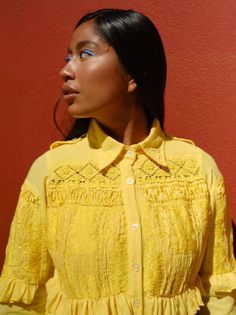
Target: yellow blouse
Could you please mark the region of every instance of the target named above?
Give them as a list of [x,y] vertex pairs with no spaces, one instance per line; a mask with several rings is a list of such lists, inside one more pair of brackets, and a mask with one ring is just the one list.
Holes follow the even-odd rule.
[[[236,314],[234,298],[228,293],[236,289],[236,271],[232,248],[231,222],[227,210],[223,179],[213,159],[206,153],[187,140],[167,137],[161,130],[158,121],[154,122],[149,135],[145,140],[135,145],[127,146],[116,141],[104,133],[95,120],[92,120],[87,134],[80,138],[70,141],[53,143],[51,149],[34,162],[22,187],[14,219],[11,228],[5,263],[0,280],[0,314],[100,315],[190,315],[196,313],[209,297],[225,296],[229,299],[232,312],[219,312],[220,315]],[[7,313],[6,309],[15,311]],[[24,308],[27,312],[21,313]]]

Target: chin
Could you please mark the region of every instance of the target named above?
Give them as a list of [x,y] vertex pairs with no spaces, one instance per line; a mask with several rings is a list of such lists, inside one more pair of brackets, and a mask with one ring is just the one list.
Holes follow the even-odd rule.
[[80,110],[78,110],[78,105],[74,103],[70,103],[72,104],[68,104],[68,112],[70,116],[71,114],[71,116],[76,118],[76,116],[80,116],[81,114]]
[[89,110],[88,111],[88,106],[87,106],[83,104],[83,106],[80,104],[74,102],[70,104],[68,104],[68,113],[71,117],[76,118],[96,118],[95,111]]
[[68,114],[72,117],[76,119],[79,118],[77,119],[82,118],[91,118],[91,115],[88,115],[88,112],[87,114],[82,112],[82,111],[79,112],[77,108],[77,110],[73,109],[73,105],[70,105],[68,108]]

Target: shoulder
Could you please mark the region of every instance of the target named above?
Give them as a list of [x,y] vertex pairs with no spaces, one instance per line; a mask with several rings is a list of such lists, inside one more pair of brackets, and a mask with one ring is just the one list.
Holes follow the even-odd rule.
[[27,175],[26,180],[32,183],[37,187],[40,183],[44,183],[46,177],[50,175],[55,168],[56,168],[59,163],[60,165],[73,163],[73,161],[78,161],[85,158],[85,156],[88,156],[87,149],[88,145],[87,144],[86,136],[81,136],[83,137],[78,138],[68,141],[59,141],[53,142],[50,146],[49,150],[48,150],[37,158],[32,164]]
[[77,143],[82,141],[82,139],[86,138],[86,134],[82,135],[81,137],[75,138],[71,140],[60,140],[53,142],[50,146],[50,150],[52,150],[61,147],[59,148],[63,148],[63,150],[66,148],[71,146]]
[[179,159],[183,161],[191,161],[196,164],[196,168],[197,167],[204,173],[208,180],[210,185],[213,181],[221,175],[221,173],[214,158],[207,152],[195,144],[192,140],[188,139],[181,138],[169,136],[167,136],[165,143],[165,151],[167,160],[170,159]]
[[58,141],[54,142],[50,145],[50,149],[46,152],[47,156],[49,162],[54,160],[56,159],[65,160],[65,162],[74,158],[79,159],[84,153],[88,148],[87,134],[85,134],[79,138],[75,138],[71,140],[63,141]]

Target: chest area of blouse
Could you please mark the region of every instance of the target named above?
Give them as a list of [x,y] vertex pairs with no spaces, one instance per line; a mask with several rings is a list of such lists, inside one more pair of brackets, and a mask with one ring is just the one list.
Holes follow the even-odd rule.
[[[65,264],[72,278],[77,268],[84,275],[90,275],[82,279],[77,275],[81,283],[85,283],[81,289],[81,293],[90,280],[93,284],[96,277],[100,274],[98,283],[102,283],[102,291],[107,292],[106,269],[111,270],[109,284],[114,283],[114,292],[121,292],[128,282],[127,277],[130,263],[132,269],[133,262],[129,261],[132,257],[136,257],[135,267],[139,256],[139,267],[143,264],[146,277],[145,288],[153,294],[164,292],[162,287],[156,291],[152,287],[152,282],[159,283],[164,271],[167,275],[171,260],[184,279],[186,269],[197,270],[201,257],[208,226],[210,213],[209,204],[209,194],[205,179],[199,168],[198,164],[192,159],[183,160],[173,159],[168,161],[168,168],[162,167],[145,156],[141,156],[134,164],[131,160],[124,163],[114,163],[109,167],[101,171],[95,163],[91,162],[81,165],[74,165],[70,163],[56,166],[52,174],[47,179],[46,183],[48,235],[48,244],[58,270],[64,275]],[[177,281],[173,288],[180,287]],[[96,274],[91,278],[94,271],[96,265]],[[114,279],[120,279],[119,283]]]
[[113,239],[123,233],[127,234],[127,226],[129,219],[135,221],[139,220],[147,236],[158,235],[159,239],[173,234],[173,238],[179,235],[180,239],[192,234],[204,235],[209,221],[210,212],[209,203],[209,194],[205,178],[195,160],[191,159],[168,159],[168,168],[162,167],[143,155],[134,163],[130,160],[119,163],[114,163],[101,171],[96,164],[91,161],[85,164],[77,165],[70,163],[57,165],[52,174],[48,177],[46,185],[47,211],[52,227],[54,221],[63,226],[76,225],[75,233],[77,228],[84,232],[86,238],[86,229],[95,239],[98,234],[104,234]]

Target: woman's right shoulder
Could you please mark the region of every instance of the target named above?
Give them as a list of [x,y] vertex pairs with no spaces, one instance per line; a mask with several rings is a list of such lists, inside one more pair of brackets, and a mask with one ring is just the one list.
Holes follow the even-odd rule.
[[43,182],[47,176],[59,165],[68,164],[73,163],[74,160],[79,159],[79,157],[87,155],[86,151],[88,151],[88,147],[86,137],[86,135],[79,138],[76,138],[72,140],[66,141],[56,141],[51,144],[49,149],[37,158],[35,159],[30,168],[27,176],[27,180],[34,182],[35,180]]
[[70,146],[77,143],[81,142],[82,140],[86,138],[87,134],[82,135],[81,137],[75,138],[71,140],[58,140],[54,142],[50,145],[50,150],[48,151],[55,149],[59,147],[63,147],[63,149],[68,146]]

